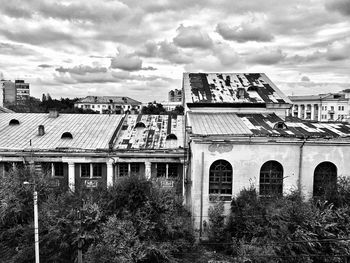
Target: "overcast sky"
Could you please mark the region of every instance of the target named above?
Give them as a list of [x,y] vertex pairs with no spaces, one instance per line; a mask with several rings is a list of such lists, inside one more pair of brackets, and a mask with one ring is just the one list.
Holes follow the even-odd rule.
[[333,92],[350,87],[350,0],[145,0],[55,0],[0,0],[0,78],[11,79],[22,78],[31,84],[31,94],[40,98],[42,93],[50,93],[52,97],[81,97],[89,95],[118,95],[129,96],[144,102],[155,100],[166,100],[168,90],[182,87],[182,72],[264,72],[285,94],[315,94],[325,92]]

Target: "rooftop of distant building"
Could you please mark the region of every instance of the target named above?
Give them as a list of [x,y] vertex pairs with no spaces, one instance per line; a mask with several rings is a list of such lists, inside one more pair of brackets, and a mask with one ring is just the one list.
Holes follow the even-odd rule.
[[103,104],[101,103],[107,104],[111,103],[116,104],[122,104],[139,105],[143,103],[128,97],[122,96],[88,96],[86,97],[81,99],[76,103],[96,103]]
[[265,74],[261,73],[184,73],[183,81],[185,96],[185,102],[189,104],[240,104],[244,103],[251,104],[265,104],[269,103],[276,104],[290,104],[291,102],[288,97],[283,94],[272,82]]

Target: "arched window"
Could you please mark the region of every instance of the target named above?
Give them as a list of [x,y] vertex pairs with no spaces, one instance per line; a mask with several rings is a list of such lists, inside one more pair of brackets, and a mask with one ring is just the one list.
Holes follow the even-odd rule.
[[281,164],[279,162],[275,161],[268,161],[262,165],[260,172],[260,177],[259,194],[263,196],[278,196],[282,195],[283,191],[283,168]]
[[333,163],[329,162],[321,162],[315,169],[314,174],[313,195],[316,196],[320,196],[324,194],[328,190],[333,191],[331,190],[335,190],[337,181],[337,168]]
[[138,122],[135,126],[135,128],[145,128],[146,127],[144,123],[142,122]]
[[61,139],[73,139],[73,137],[71,133],[69,132],[64,132],[61,137]]
[[176,135],[171,133],[172,134],[168,134],[166,137],[166,140],[177,140],[177,136]]
[[209,194],[215,194],[232,195],[232,167],[230,163],[224,160],[217,160],[210,166],[209,181]]
[[9,123],[9,125],[12,125],[10,126],[15,125],[19,125],[19,121],[16,119],[11,119]]

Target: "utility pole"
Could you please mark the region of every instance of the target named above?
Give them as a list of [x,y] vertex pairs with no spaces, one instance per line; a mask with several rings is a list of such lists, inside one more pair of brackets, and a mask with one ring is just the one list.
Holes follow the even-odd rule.
[[35,244],[35,263],[39,263],[39,234],[38,217],[38,213],[37,196],[37,192],[35,188],[35,183],[34,186],[34,191],[33,195],[34,201],[34,226]]

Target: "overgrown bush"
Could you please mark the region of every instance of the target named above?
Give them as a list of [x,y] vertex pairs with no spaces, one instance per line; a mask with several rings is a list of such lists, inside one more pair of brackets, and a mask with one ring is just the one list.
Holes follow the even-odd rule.
[[0,215],[0,249],[7,249],[6,254],[12,262],[26,263],[34,261],[33,212],[33,190],[23,186],[23,180],[31,181],[35,178],[39,195],[39,220],[40,254],[41,262],[73,262],[77,259],[78,243],[82,246],[85,262],[175,262],[182,252],[190,249],[194,241],[190,213],[183,207],[181,198],[175,195],[173,191],[160,188],[143,178],[133,177],[127,177],[117,183],[115,187],[90,191],[81,189],[75,193],[67,192],[59,193],[49,187],[44,175],[33,175],[31,170],[17,171],[0,179],[0,196],[1,200]]

